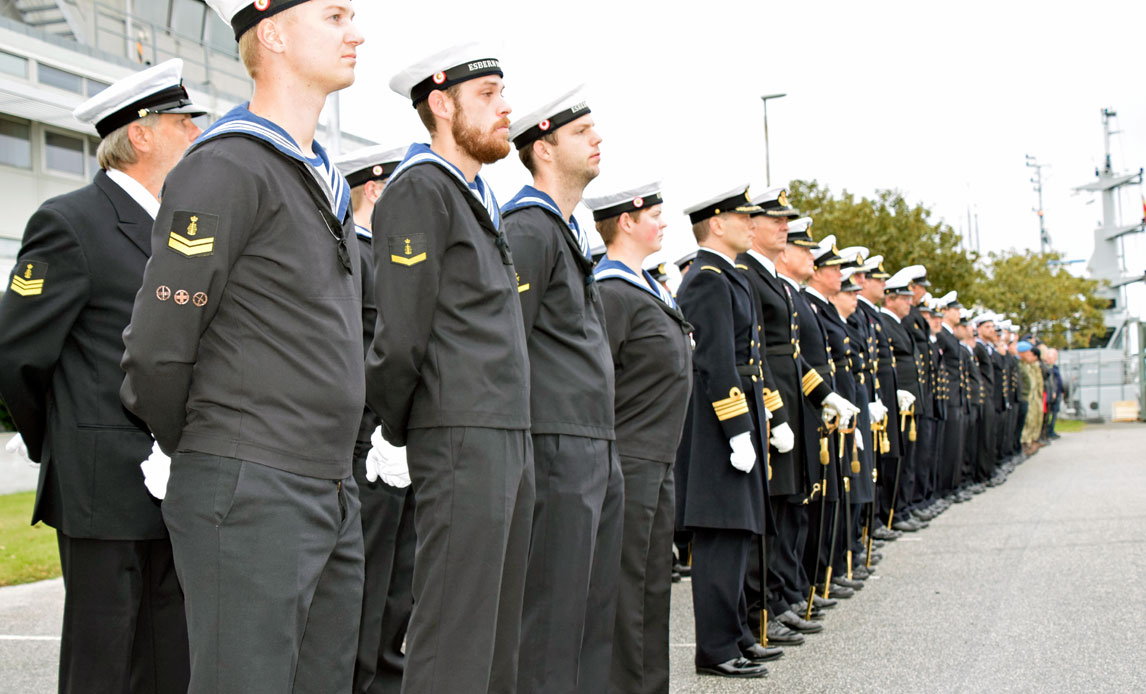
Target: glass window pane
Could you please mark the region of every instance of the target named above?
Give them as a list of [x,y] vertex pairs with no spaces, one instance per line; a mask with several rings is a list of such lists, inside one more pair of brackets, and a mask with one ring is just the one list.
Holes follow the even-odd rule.
[[0,164],[27,169],[31,169],[31,157],[30,126],[26,124],[0,119]]
[[83,78],[78,75],[46,65],[40,64],[38,69],[40,82],[52,86],[74,92],[78,94],[84,94]]
[[167,0],[147,0],[143,2],[134,2],[132,9],[134,19],[152,23],[162,26],[166,26],[168,17],[168,4]]
[[174,0],[171,15],[171,28],[179,34],[197,40],[201,40],[204,13],[206,6],[197,0]]
[[204,40],[211,48],[231,56],[237,56],[237,44],[234,38],[233,28],[222,20],[215,12],[209,12],[207,18],[204,33]]
[[28,59],[0,51],[0,72],[20,77],[27,77],[27,71]]
[[45,166],[50,170],[84,175],[85,163],[84,144],[82,139],[45,130]]
[[99,142],[99,140],[89,138],[88,142],[87,171],[87,177],[90,178],[100,169],[97,158],[97,153]]
[[94,96],[110,86],[109,84],[96,80],[88,78],[86,81],[87,87],[87,94],[89,97]]

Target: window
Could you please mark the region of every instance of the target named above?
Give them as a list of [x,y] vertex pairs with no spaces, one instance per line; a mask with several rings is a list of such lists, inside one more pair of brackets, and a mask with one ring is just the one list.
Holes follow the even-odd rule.
[[110,86],[110,84],[89,78],[86,79],[87,91],[87,95],[90,97],[95,96]]
[[237,44],[234,38],[234,29],[226,23],[214,12],[209,12],[204,28],[204,42],[217,51],[233,56],[237,56]]
[[89,178],[95,174],[100,168],[98,163],[97,152],[100,140],[92,138],[89,138],[87,144],[87,156],[88,176]]
[[27,78],[27,73],[28,59],[1,51],[0,52],[0,72],[18,77]]
[[203,3],[196,0],[174,0],[171,15],[171,28],[178,34],[198,40],[202,38],[204,13],[207,8]]
[[45,167],[50,170],[83,176],[85,171],[84,139],[51,131],[45,131]]
[[165,0],[148,0],[143,2],[135,2],[132,7],[134,19],[162,26],[166,25],[168,17],[168,2]]
[[52,86],[79,94],[84,94],[84,77],[40,63],[39,68],[39,81],[43,84]]
[[30,127],[27,123],[22,123],[4,119],[0,119],[0,164],[8,166],[30,169],[32,161],[31,156]]

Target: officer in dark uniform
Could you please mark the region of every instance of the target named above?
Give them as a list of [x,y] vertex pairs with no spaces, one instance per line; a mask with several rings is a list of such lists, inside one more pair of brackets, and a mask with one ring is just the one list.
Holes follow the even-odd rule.
[[[414,497],[408,475],[396,481],[367,465],[372,436],[381,420],[365,406],[355,446],[353,470],[361,501],[365,564],[365,578],[353,691],[357,694],[396,694],[400,691],[405,658],[402,648],[413,603],[412,584],[415,542],[414,525]],[[371,145],[334,160],[349,184],[362,272],[362,312],[364,355],[372,342],[377,314],[374,291],[375,266],[372,247],[372,213],[388,179],[405,155],[406,147],[392,149]]]
[[445,50],[416,63],[393,78],[390,88],[411,100],[431,134],[431,145],[414,144],[389,181],[374,214],[378,327],[367,363],[367,401],[382,421],[382,435],[394,446],[405,446],[417,504],[414,604],[407,639],[403,692],[481,691],[508,692],[516,689],[519,635],[534,493],[532,444],[529,434],[529,366],[515,271],[494,194],[478,171],[509,154],[507,104],[500,95],[503,87],[501,66],[478,46],[466,45]]
[[148,495],[139,465],[153,448],[147,427],[122,408],[119,397],[123,335],[151,248],[151,228],[163,179],[199,131],[190,118],[203,112],[192,105],[180,80],[182,61],[174,59],[120,80],[76,109],[77,120],[94,124],[102,139],[97,155],[101,169],[91,184],[45,202],[28,221],[18,260],[0,304],[0,359],[0,391],[33,460],[40,462],[40,476],[32,520],[56,528],[65,590],[58,691],[168,692],[186,689],[189,669],[182,593],[175,574],[170,543],[158,503]]
[[927,521],[922,518],[916,518],[914,512],[927,506],[928,487],[937,462],[937,450],[936,431],[938,427],[939,414],[936,404],[934,379],[935,375],[935,360],[932,348],[930,324],[921,307],[923,298],[928,292],[930,285],[924,265],[915,265],[904,269],[911,282],[912,296],[912,307],[908,318],[904,323],[915,345],[916,364],[920,396],[915,405],[915,421],[917,432],[915,459],[911,474],[906,477],[904,490],[908,496],[905,512],[900,520],[904,523],[910,522],[921,527],[926,527]]
[[920,521],[929,522],[943,510],[936,495],[936,490],[942,458],[942,452],[946,447],[944,436],[944,427],[948,399],[947,382],[947,373],[942,367],[940,350],[936,334],[942,330],[942,318],[935,304],[935,298],[928,291],[916,306],[928,324],[928,352],[926,356],[927,380],[930,385],[933,405],[932,410],[934,417],[930,444],[935,450],[926,474],[922,479],[922,484],[916,487],[914,508],[912,512],[914,518]]
[[[767,435],[751,287],[736,268],[734,257],[750,248],[752,234],[748,215],[760,209],[751,204],[745,185],[686,209],[700,250],[678,293],[681,309],[694,328],[693,392],[676,465],[677,482],[684,487],[683,502],[677,508],[677,527],[692,530],[692,587],[697,641],[695,662],[698,673],[735,677],[761,677],[768,671],[759,661],[777,656],[760,646],[748,626],[744,584],[753,545],[765,531],[767,458],[757,448]],[[756,400],[759,408],[750,407],[748,398]]]
[[912,295],[910,273],[901,270],[887,280],[884,289],[884,305],[881,309],[881,326],[892,354],[898,390],[896,395],[898,422],[889,417],[888,428],[896,428],[902,433],[900,455],[893,470],[888,470],[891,484],[885,487],[881,506],[886,516],[885,520],[892,529],[909,532],[920,530],[922,526],[907,519],[897,519],[906,511],[912,486],[904,479],[913,473],[917,443],[915,434],[917,427],[914,414],[919,395],[919,365],[915,343],[905,322],[910,314]]
[[[347,183],[312,137],[325,96],[354,82],[354,65],[342,58],[363,41],[348,14],[329,17],[322,2],[217,2],[211,3],[240,37],[248,35],[258,62],[251,104],[234,108],[205,132],[169,176],[152,238],[153,250],[125,337],[123,402],[149,425],[164,453],[173,455],[171,477],[163,507],[181,583],[186,594],[191,660],[190,692],[348,691],[351,687],[363,577],[362,532],[351,462],[363,401],[361,278]],[[302,36],[321,31],[329,41],[308,43]],[[291,7],[291,21],[281,21],[280,12]],[[285,49],[268,49],[272,40],[281,40]],[[318,71],[300,65],[332,66]]]
[[640,269],[647,255],[660,250],[664,224],[660,187],[659,183],[585,199],[608,251],[595,268],[594,276],[601,295],[615,377],[616,442],[625,483],[624,529],[609,691],[619,694],[661,694],[669,692],[669,618],[671,591],[671,552],[674,522],[674,490],[673,463],[682,432],[692,384],[691,326],[685,319],[670,292],[658,283],[654,274]]
[[600,142],[590,109],[578,88],[515,120],[509,134],[533,180],[502,208],[506,237],[514,251],[518,291],[529,352],[531,392],[531,431],[534,449],[536,496],[524,603],[518,691],[600,692],[608,686],[621,552],[624,482],[614,440],[614,375],[600,293],[594,282],[588,236],[572,214],[585,186],[599,174]]
[[984,388],[984,398],[981,429],[977,442],[979,449],[975,480],[978,484],[985,484],[992,479],[997,465],[996,452],[996,442],[999,406],[996,400],[997,382],[1001,380],[1001,374],[997,374],[993,357],[994,348],[986,337],[993,336],[996,316],[993,312],[984,312],[974,318],[975,338],[973,352],[978,364]]
[[938,494],[945,497],[954,491],[953,482],[962,463],[963,450],[967,440],[968,413],[970,394],[966,389],[965,359],[962,347],[954,332],[959,323],[962,306],[958,301],[957,292],[952,291],[935,302],[944,322],[936,337],[941,350],[942,365],[949,383],[947,407],[943,438],[946,443],[940,455]]
[[961,470],[956,487],[959,491],[959,498],[965,501],[970,499],[975,492],[982,491],[976,480],[976,473],[980,451],[978,441],[983,425],[984,384],[982,374],[973,350],[975,344],[970,322],[972,317],[970,311],[964,309],[956,333],[962,348],[961,353],[964,359],[967,385],[969,395],[968,402],[969,412],[966,444],[964,450]]

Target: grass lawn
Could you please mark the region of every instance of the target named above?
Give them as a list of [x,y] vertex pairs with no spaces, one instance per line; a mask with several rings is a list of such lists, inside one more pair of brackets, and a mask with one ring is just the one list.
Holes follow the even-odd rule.
[[35,492],[26,492],[0,496],[0,587],[37,581],[57,577],[61,574],[55,530],[41,523],[34,526],[29,525]]
[[1081,420],[1061,419],[1061,418],[1056,421],[1055,431],[1060,434],[1065,433],[1076,433],[1081,431],[1086,427],[1086,423]]

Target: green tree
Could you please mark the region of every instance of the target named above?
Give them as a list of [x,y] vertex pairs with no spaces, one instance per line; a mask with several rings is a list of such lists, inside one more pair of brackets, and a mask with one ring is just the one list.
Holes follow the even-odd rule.
[[828,188],[815,181],[795,180],[790,185],[790,198],[796,207],[814,219],[812,230],[816,239],[835,233],[839,247],[858,245],[868,247],[873,255],[883,255],[885,269],[893,273],[906,265],[921,264],[927,267],[933,293],[939,295],[953,289],[959,291],[961,301],[975,300],[974,289],[985,276],[978,266],[979,254],[961,249],[959,234],[944,222],[931,222],[931,211],[919,203],[908,203],[900,192],[895,190],[878,190],[874,198],[857,197],[845,190],[837,198]]

